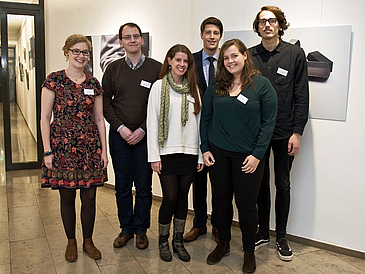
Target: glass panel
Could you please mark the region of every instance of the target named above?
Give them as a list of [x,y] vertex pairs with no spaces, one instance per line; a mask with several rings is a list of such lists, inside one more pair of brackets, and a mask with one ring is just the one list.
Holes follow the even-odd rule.
[[7,2],[18,3],[22,3],[35,4],[39,4],[39,0],[2,0],[2,2]]
[[36,104],[36,96],[35,75],[36,71],[35,64],[34,16],[12,15],[8,15],[8,67],[9,85],[10,115],[11,137],[12,163],[17,163],[37,161],[37,137]]

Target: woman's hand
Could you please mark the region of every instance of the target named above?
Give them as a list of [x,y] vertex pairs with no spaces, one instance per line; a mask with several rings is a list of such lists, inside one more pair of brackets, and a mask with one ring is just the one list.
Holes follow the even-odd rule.
[[215,160],[211,152],[210,151],[206,151],[208,152],[203,153],[203,159],[204,163],[207,167],[212,166],[215,162]]
[[161,174],[162,165],[161,161],[156,161],[158,162],[151,162],[151,166],[152,170],[158,173],[159,174]]
[[51,155],[44,156],[44,160],[45,166],[49,169],[53,169],[53,167],[52,163],[54,158],[54,154],[49,154]]
[[242,172],[249,173],[254,173],[260,161],[260,160],[251,155],[247,156],[243,163],[242,170]]
[[101,156],[101,160],[103,163],[103,169],[107,168],[108,162],[108,158],[106,153],[102,153]]
[[204,166],[204,164],[198,163],[197,168],[197,172],[199,172],[203,170]]

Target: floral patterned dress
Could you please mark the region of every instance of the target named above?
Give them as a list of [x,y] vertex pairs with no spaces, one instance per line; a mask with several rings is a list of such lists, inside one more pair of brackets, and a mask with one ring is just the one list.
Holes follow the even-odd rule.
[[42,167],[42,174],[41,187],[52,187],[52,189],[65,188],[75,189],[78,188],[90,188],[90,186],[102,186],[107,179],[107,170],[103,168],[103,163],[101,160],[101,143],[97,126],[94,119],[94,102],[96,96],[103,94],[103,91],[97,79],[87,74],[84,83],[77,84],[69,79],[64,69],[50,74],[42,85],[55,93],[55,98],[53,108],[53,120],[50,126],[50,135],[51,149],[54,151],[53,170],[48,169],[43,162]]

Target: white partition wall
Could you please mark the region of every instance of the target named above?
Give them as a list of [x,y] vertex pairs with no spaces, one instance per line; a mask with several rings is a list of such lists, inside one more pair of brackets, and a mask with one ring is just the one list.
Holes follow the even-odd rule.
[[[202,48],[199,32],[200,22],[209,16],[216,16],[222,20],[225,30],[251,30],[254,17],[263,5],[277,5],[284,10],[292,27],[299,28],[322,26],[335,26],[348,25],[352,26],[352,43],[350,61],[349,89],[345,121],[330,121],[315,119],[309,120],[301,142],[301,150],[295,160],[292,175],[292,201],[288,229],[289,234],[358,251],[365,252],[365,237],[363,232],[365,225],[365,179],[363,175],[365,147],[363,141],[365,134],[365,93],[363,89],[363,65],[365,61],[364,51],[365,37],[362,32],[363,26],[363,12],[365,5],[363,0],[344,1],[336,0],[315,0],[301,1],[297,0],[267,1],[232,0],[228,1],[210,0],[188,0],[176,1],[158,0],[154,1],[144,0],[137,1],[115,0],[66,0],[60,1],[46,0],[46,63],[47,73],[64,68],[66,64],[61,49],[67,36],[74,33],[94,35],[117,33],[119,26],[129,21],[138,23],[144,32],[150,32],[151,56],[162,62],[166,52],[173,44],[179,43],[186,44],[193,52]],[[154,176],[153,190],[156,195],[161,195],[158,178]],[[113,174],[109,173],[110,183],[113,183]],[[273,229],[274,214],[271,221]]]

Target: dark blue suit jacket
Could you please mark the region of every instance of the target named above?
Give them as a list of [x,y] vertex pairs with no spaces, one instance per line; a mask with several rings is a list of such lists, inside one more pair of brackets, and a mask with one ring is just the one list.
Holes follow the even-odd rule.
[[207,87],[203,70],[202,59],[202,55],[203,49],[193,54],[196,70],[196,74],[197,76],[199,89],[202,97],[203,97],[204,94]]

